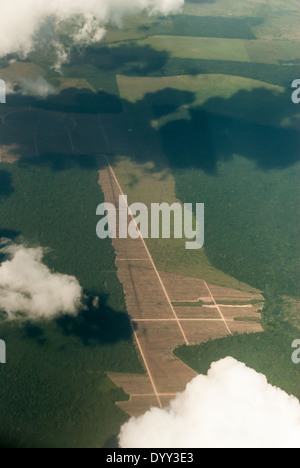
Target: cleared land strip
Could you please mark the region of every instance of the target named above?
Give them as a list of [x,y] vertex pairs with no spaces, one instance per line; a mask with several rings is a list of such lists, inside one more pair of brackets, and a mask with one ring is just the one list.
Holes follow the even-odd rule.
[[[141,241],[148,257],[154,270],[161,287],[165,295],[169,305],[176,320],[181,333],[184,339],[186,345],[190,344],[187,339],[183,329],[179,321],[174,308],[170,300],[169,296],[162,280],[153,260],[151,255],[138,227],[136,223],[136,227],[139,233],[139,238]],[[108,160],[107,156],[105,156],[108,168],[109,173],[113,178],[118,190],[120,195],[125,196],[115,174]],[[131,213],[130,216],[135,223],[135,220]],[[130,211],[128,203],[127,206],[129,211]],[[114,183],[111,181],[112,185]]]
[[[187,384],[197,374],[173,355],[173,350],[180,345],[196,344],[237,332],[261,331],[260,323],[248,322],[247,317],[259,319],[258,306],[249,306],[246,313],[244,308],[222,307],[222,302],[244,302],[263,299],[260,295],[255,295],[207,284],[205,281],[168,273],[158,272],[142,235],[137,239],[113,239],[119,279],[123,286],[128,312],[130,316],[133,333],[147,373],[143,375],[109,373],[110,378],[130,396],[129,401],[117,403],[128,414],[136,416],[146,411],[152,406],[164,407],[179,392],[184,390]],[[97,157],[99,168],[99,179],[106,201],[118,206],[119,196],[123,194],[121,187],[107,157],[103,155]],[[246,322],[234,322],[241,315],[244,319],[247,313]],[[187,303],[187,307],[174,305],[179,302]],[[195,306],[195,302],[200,300],[204,303]],[[129,215],[129,222],[134,218]]]

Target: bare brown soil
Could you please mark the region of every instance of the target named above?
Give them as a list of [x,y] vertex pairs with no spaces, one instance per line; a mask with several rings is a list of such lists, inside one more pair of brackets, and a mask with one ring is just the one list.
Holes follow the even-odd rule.
[[[119,279],[123,286],[126,300],[127,309],[131,319],[133,334],[146,371],[146,375],[116,374],[108,374],[114,383],[122,388],[130,397],[129,401],[117,403],[128,415],[137,416],[154,406],[161,407],[167,406],[177,393],[183,391],[188,383],[196,375],[194,371],[173,355],[174,349],[180,345],[198,344],[234,333],[246,333],[262,331],[261,325],[252,321],[235,322],[235,318],[261,318],[257,311],[259,306],[234,306],[235,301],[249,302],[255,299],[262,300],[262,296],[208,284],[203,280],[168,273],[158,272],[143,237],[134,240],[130,239],[119,239],[113,240]],[[106,202],[119,206],[119,196],[123,192],[106,156],[98,156],[99,182],[104,193]],[[223,301],[233,303],[232,307],[222,305]],[[200,300],[204,302],[203,306],[194,304]],[[173,303],[184,303],[184,306],[177,306]]]

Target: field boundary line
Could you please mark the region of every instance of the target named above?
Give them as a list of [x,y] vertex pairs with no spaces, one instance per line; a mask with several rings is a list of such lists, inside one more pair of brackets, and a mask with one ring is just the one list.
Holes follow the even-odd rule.
[[204,281],[204,283],[215,305],[226,327],[230,335],[233,335],[224,316],[212,293],[206,281]]
[[158,392],[153,378],[150,370],[140,342],[138,338],[137,334],[133,326],[132,320],[131,322],[131,326],[133,331],[134,337],[136,341],[141,355],[147,372],[156,397],[158,402],[161,409],[163,408],[161,400]]
[[118,258],[117,261],[123,261],[127,262],[136,261],[150,261],[149,258],[145,258],[137,259],[139,258],[134,259],[130,259]]
[[[179,318],[179,320],[180,322],[185,321],[189,321],[210,322],[223,322],[223,319],[211,319],[191,318]],[[136,319],[132,318],[132,321],[135,322],[176,322],[176,319]],[[230,322],[235,320],[230,319],[232,320],[227,320]]]

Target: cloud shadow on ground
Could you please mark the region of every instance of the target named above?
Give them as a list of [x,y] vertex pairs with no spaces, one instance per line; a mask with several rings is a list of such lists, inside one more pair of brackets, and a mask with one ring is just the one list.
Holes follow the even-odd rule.
[[92,298],[88,302],[87,310],[81,311],[78,317],[64,316],[56,320],[57,325],[62,329],[63,333],[67,336],[73,335],[79,338],[85,346],[95,346],[109,344],[113,344],[125,340],[130,340],[132,337],[132,331],[129,316],[123,312],[117,312],[107,305],[107,298],[101,297],[99,304],[95,307],[92,303]]

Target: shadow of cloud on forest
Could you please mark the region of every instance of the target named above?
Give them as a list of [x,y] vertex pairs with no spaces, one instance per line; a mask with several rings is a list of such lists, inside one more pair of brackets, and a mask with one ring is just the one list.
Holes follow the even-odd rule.
[[51,97],[45,102],[40,102],[36,104],[46,110],[53,111],[67,112],[96,114],[101,113],[119,113],[123,111],[120,97],[116,95],[107,93],[103,91],[99,91],[95,93],[90,89],[67,88],[69,89],[64,90],[58,95]]
[[29,321],[24,324],[23,333],[25,338],[28,338],[37,342],[37,344],[41,345],[41,346],[45,344],[47,340],[46,340],[44,332],[44,330],[40,327],[33,323]]
[[[93,155],[101,153],[108,153],[107,141],[113,142],[113,147],[119,142],[120,150],[126,154],[128,148],[132,147],[131,140],[129,116],[140,112],[143,124],[149,131],[152,116],[157,119],[176,112],[180,107],[192,104],[195,99],[195,93],[183,90],[168,88],[155,92],[145,94],[142,99],[134,103],[123,98],[122,104],[120,98],[106,92],[92,93],[91,90],[71,88],[54,97],[49,97],[48,101],[20,96],[15,96],[17,108],[23,108],[30,105],[32,110],[39,110],[40,114],[44,121],[55,122],[55,117],[57,112],[57,121],[61,126],[62,134],[65,126],[73,119],[75,125],[71,130],[65,129],[65,134],[59,137],[56,144],[55,136],[41,134],[36,136],[35,143],[32,135],[21,135],[16,132],[3,131],[3,144],[9,146],[17,145],[19,153],[23,155],[17,162],[22,168],[33,166],[50,168],[54,171],[61,171],[77,167],[94,170],[96,167]],[[25,117],[31,118],[30,111],[25,115],[21,115],[27,124]],[[104,137],[102,125],[110,134]],[[48,142],[53,151],[47,151]],[[70,144],[70,136],[76,151]],[[120,108],[115,106],[115,102],[119,102]],[[70,117],[64,120],[63,116]],[[111,102],[113,107],[108,107]],[[46,131],[44,126],[41,131]],[[41,113],[42,109],[46,114]]]
[[[122,109],[107,108],[108,116],[104,123],[106,138],[96,139],[95,135],[103,132],[97,120],[97,114],[105,115],[105,103],[114,103],[121,98],[105,92],[94,94],[89,90],[70,90],[46,101],[40,101],[35,104],[43,106],[44,110],[53,110],[67,113],[75,111],[77,104],[82,112],[86,112],[86,118],[81,114],[69,114],[77,123],[74,133],[78,131],[77,138],[78,153],[85,154],[71,155],[71,146],[64,146],[64,155],[53,152],[43,153],[40,157],[22,158],[18,164],[25,165],[30,164],[51,167],[55,172],[77,166],[86,169],[96,169],[93,157],[86,154],[84,141],[89,141],[89,155],[108,152],[106,141],[111,142],[110,154],[127,154],[138,162],[153,161],[157,146],[154,140],[159,142],[160,150],[165,156],[163,163],[175,168],[200,168],[211,174],[216,173],[218,161],[228,160],[234,155],[239,155],[255,162],[263,169],[284,168],[291,166],[299,160],[299,132],[296,127],[297,106],[292,103],[290,90],[284,93],[264,88],[257,88],[250,91],[242,90],[227,99],[216,97],[210,99],[200,106],[193,105],[196,99],[195,93],[181,89],[166,88],[155,92],[145,94],[142,99],[135,102],[122,99]],[[164,118],[172,114],[172,120],[153,129],[153,119]],[[10,134],[5,144],[13,144],[18,137],[14,134]],[[177,112],[184,109],[185,118],[181,117]],[[10,182],[6,179],[6,191],[10,190]],[[79,104],[80,99],[86,102],[86,107]],[[157,156],[154,164],[160,165]],[[96,107],[91,107],[94,99]],[[7,175],[3,174],[4,182]],[[104,103],[102,108],[100,101]],[[67,97],[64,102],[63,96]]]
[[[1,201],[2,201],[10,197],[14,193],[14,189],[13,185],[12,176],[8,171],[4,170],[0,170],[0,209],[1,207]],[[5,239],[12,240],[16,239],[21,233],[10,229],[0,228],[0,249],[1,247],[1,240]],[[0,251],[0,263],[6,258]]]
[[49,168],[55,172],[61,172],[59,171],[69,170],[78,167],[82,169],[89,170],[96,170],[97,168],[94,157],[90,155],[84,155],[82,154],[78,155],[66,154],[50,153],[46,153],[39,157],[26,158],[20,159],[18,163],[20,167],[25,168],[29,166],[45,167]]
[[36,109],[41,109],[45,111],[49,111],[84,114],[87,113],[91,114],[106,113],[119,113],[123,111],[120,97],[114,94],[110,94],[104,91],[93,92],[90,88],[80,88],[71,87],[67,89],[61,90],[59,94],[51,95],[46,99],[42,99],[32,96],[23,96],[19,94],[11,95],[9,98],[9,102],[11,106],[20,107],[32,107]]
[[[156,50],[151,45],[137,45],[132,43],[109,47],[104,46],[98,47],[88,47],[83,51],[76,49],[72,50],[70,59],[68,63],[64,65],[64,76],[69,76],[86,79],[88,72],[87,67],[94,67],[93,74],[93,79],[97,69],[108,78],[110,82],[115,81],[115,94],[102,91],[101,75],[95,80],[99,80],[96,85],[94,82],[95,89],[101,89],[96,92],[89,88],[80,88],[71,87],[61,90],[58,94],[50,95],[45,99],[32,96],[23,95],[19,93],[10,95],[8,100],[9,106],[16,107],[29,107],[52,111],[96,114],[99,113],[119,113],[123,112],[122,101],[118,93],[118,87],[116,81],[116,75],[137,76],[146,76],[156,74],[160,77],[163,69],[170,57],[169,52]],[[81,70],[85,70],[81,76]]]
[[149,93],[145,94],[142,100],[138,101],[134,104],[132,104],[127,102],[123,105],[131,112],[136,112],[140,110],[142,111],[146,108],[151,109],[154,118],[158,119],[164,116],[166,116],[175,112],[182,106],[186,106],[191,104],[195,101],[196,97],[194,92],[170,88],[166,88],[157,92]]
[[17,238],[21,233],[14,230],[6,229],[0,229],[0,239],[8,239],[13,240]]
[[7,241],[13,241],[18,238],[21,234],[21,232],[13,231],[15,230],[5,229],[0,229],[0,265],[3,262],[7,259],[7,255],[2,252],[1,250],[7,243]]
[[97,67],[103,72],[112,72],[115,74],[122,74],[132,76],[146,76],[161,71],[170,57],[169,51],[160,51],[155,49],[150,45],[137,45],[134,43],[129,43],[110,47],[103,46],[101,47],[89,47],[85,49],[84,53],[74,50],[72,52],[70,63],[64,66],[64,70],[73,69],[73,67],[82,66],[86,67],[87,62],[91,66]]
[[[232,156],[237,154],[255,162],[261,169],[286,168],[293,165],[300,159],[300,138],[299,131],[289,125],[295,122],[296,107],[291,103],[290,93],[275,96],[273,92],[263,89],[251,91],[240,91],[230,99],[214,98],[206,102],[203,106],[193,108],[189,110],[190,119],[173,120],[161,127],[159,131],[164,152],[167,156],[171,167],[180,168],[200,168],[209,173],[216,173],[218,160],[229,160]],[[289,123],[285,126],[281,125],[284,120]]]
[[65,316],[57,319],[56,322],[66,336],[72,335],[78,337],[82,342],[84,346],[95,346],[116,343],[120,341],[129,341],[132,337],[132,329],[129,316],[123,312],[117,312],[107,305],[107,300],[103,296],[100,300],[98,307],[93,306],[92,300],[89,300],[89,304],[86,310],[81,311],[77,317]]
[[5,170],[0,169],[0,200],[1,202],[1,198],[5,198],[10,196],[14,191],[12,177],[11,173]]

